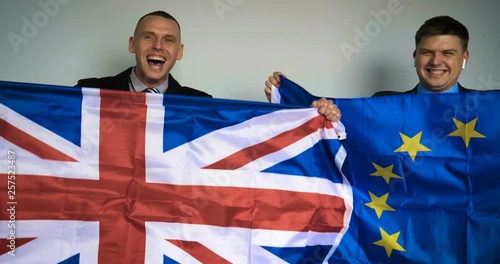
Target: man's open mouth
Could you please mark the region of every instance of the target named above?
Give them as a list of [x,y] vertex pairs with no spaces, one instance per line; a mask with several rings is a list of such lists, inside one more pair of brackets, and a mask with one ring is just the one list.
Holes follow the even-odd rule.
[[154,66],[160,67],[165,63],[166,59],[164,57],[155,55],[150,55],[146,58],[147,60],[149,65]]

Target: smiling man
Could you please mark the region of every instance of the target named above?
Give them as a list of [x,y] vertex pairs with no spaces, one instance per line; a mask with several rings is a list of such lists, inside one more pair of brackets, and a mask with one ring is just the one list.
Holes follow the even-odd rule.
[[129,42],[128,49],[130,53],[135,54],[136,63],[136,67],[131,67],[115,76],[99,78],[92,78],[79,80],[76,86],[90,87],[117,90],[126,90],[134,92],[146,92],[208,97],[213,97],[204,92],[189,87],[181,86],[173,77],[170,73],[176,62],[182,59],[184,46],[181,42],[181,34],[180,25],[174,17],[163,11],[156,11],[147,14],[140,18],[135,28],[134,35],[129,38]]
[[[448,16],[438,16],[428,20],[420,27],[415,36],[415,42],[416,48],[413,55],[416,70],[419,80],[419,84],[414,88],[403,93],[443,93],[462,92],[473,91],[470,89],[464,88],[457,82],[462,70],[464,70],[469,57],[468,45],[469,35],[467,28],[460,22]],[[402,92],[388,91],[382,91],[374,94],[373,96],[381,96],[388,95],[399,94]]]

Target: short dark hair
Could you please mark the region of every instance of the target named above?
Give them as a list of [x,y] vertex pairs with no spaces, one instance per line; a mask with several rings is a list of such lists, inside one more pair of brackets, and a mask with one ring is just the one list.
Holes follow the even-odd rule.
[[464,51],[466,51],[468,47],[469,35],[467,28],[460,22],[456,20],[449,16],[438,16],[429,19],[420,27],[416,33],[415,38],[415,45],[417,46],[424,37],[440,35],[451,35],[458,36],[461,40]]
[[180,26],[180,24],[178,22],[173,16],[168,13],[164,11],[158,10],[159,11],[154,11],[147,14],[146,14],[139,19],[136,25],[134,32],[134,37],[136,34],[136,32],[138,27],[140,23],[145,17],[150,16],[159,16],[168,19],[173,20],[177,25],[179,29],[179,34],[181,29]]

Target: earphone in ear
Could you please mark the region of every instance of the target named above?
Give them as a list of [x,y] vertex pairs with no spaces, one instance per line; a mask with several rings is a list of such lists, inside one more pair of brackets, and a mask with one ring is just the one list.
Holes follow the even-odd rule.
[[466,65],[467,60],[465,58],[463,61],[462,70],[464,70]]

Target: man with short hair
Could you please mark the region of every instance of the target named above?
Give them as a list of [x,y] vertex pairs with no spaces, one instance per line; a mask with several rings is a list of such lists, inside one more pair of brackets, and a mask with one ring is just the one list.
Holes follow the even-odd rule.
[[180,85],[173,77],[170,73],[176,62],[182,59],[184,46],[181,42],[181,38],[180,25],[174,17],[163,11],[156,11],[147,14],[140,18],[135,28],[134,35],[129,38],[129,42],[128,49],[130,53],[135,54],[136,65],[131,67],[115,76],[99,78],[92,78],[79,80],[76,86],[88,87],[139,92],[144,92],[161,93],[194,96],[207,97],[212,97],[210,94],[188,87]]
[[[416,33],[415,38],[416,49],[413,53],[416,71],[419,78],[419,84],[412,89],[402,93],[448,93],[473,91],[473,90],[465,88],[457,82],[462,70],[464,70],[469,56],[468,46],[469,34],[467,28],[460,22],[448,16],[438,16],[427,20],[419,29]],[[398,94],[402,92],[386,91],[382,91],[374,94],[373,96],[380,96]]]

